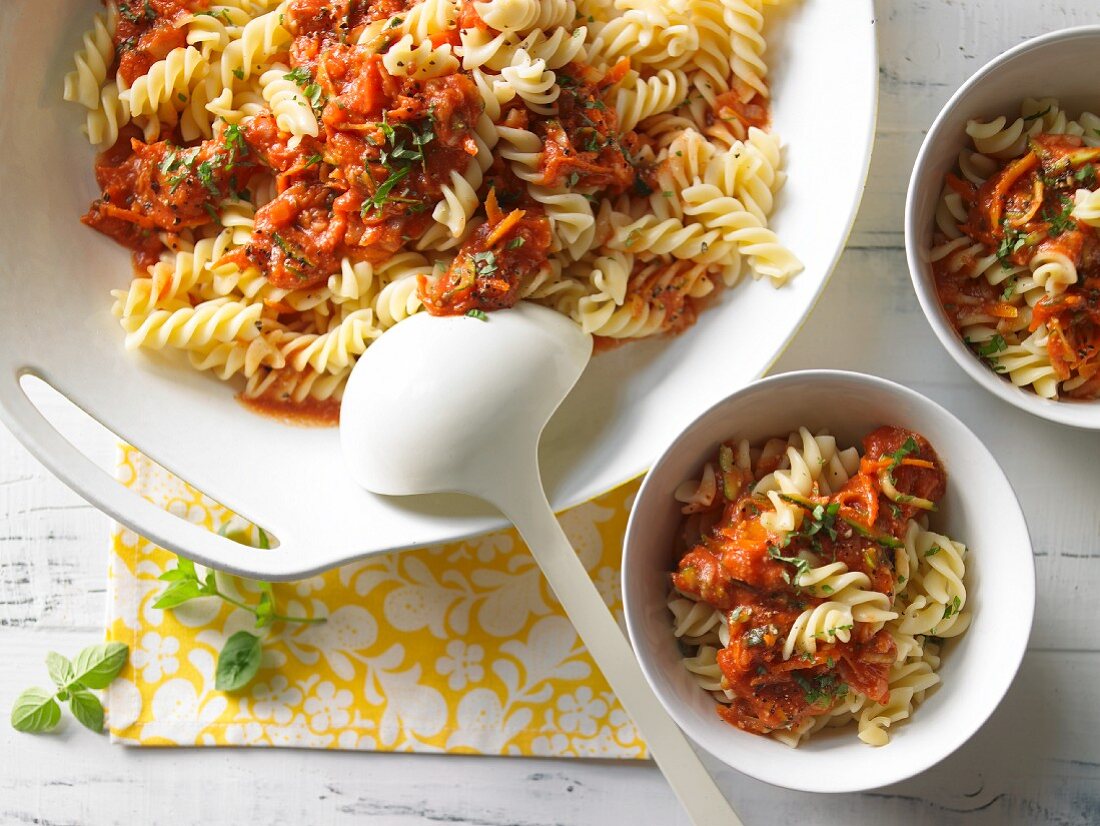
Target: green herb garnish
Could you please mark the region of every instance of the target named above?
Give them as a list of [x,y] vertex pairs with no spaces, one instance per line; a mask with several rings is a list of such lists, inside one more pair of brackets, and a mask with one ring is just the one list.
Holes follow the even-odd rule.
[[[256,628],[265,628],[276,622],[314,624],[326,622],[325,617],[304,617],[283,615],[277,611],[273,589],[270,583],[255,582],[261,592],[256,603],[244,602],[226,594],[219,587],[216,573],[210,569],[201,578],[192,561],[179,557],[175,567],[164,572],[158,579],[169,584],[154,604],[154,608],[168,610],[200,597],[215,597],[254,615]],[[218,657],[215,686],[218,690],[233,691],[243,687],[256,675],[262,654],[262,641],[260,637],[245,631],[238,631],[227,640]],[[224,527],[219,533],[231,540],[263,549],[271,548],[267,533],[257,527],[256,542],[250,542],[245,531],[227,531]]]
[[20,732],[35,733],[49,731],[57,726],[61,718],[60,702],[67,702],[74,717],[84,726],[97,733],[103,730],[104,710],[98,697],[91,693],[90,689],[104,689],[114,680],[127,662],[129,650],[125,644],[112,642],[84,648],[73,661],[55,652],[49,652],[46,658],[47,670],[56,687],[53,693],[36,687],[26,690],[17,697],[11,711],[10,720],[13,727]]
[[1008,269],[1012,267],[1011,257],[1028,243],[1028,234],[1019,229],[1010,227],[1005,219],[1002,223],[1004,234],[996,251],[996,255],[1000,261],[1003,268]]
[[810,562],[800,557],[787,557],[782,555],[780,548],[773,544],[769,543],[767,547],[767,552],[769,556],[779,562],[789,564],[793,566],[795,570],[795,574],[793,580],[784,570],[783,575],[784,580],[790,583],[792,582],[797,585],[799,578],[810,570]]
[[497,271],[498,269],[495,253],[490,250],[475,253],[471,256],[475,267],[475,272],[479,275],[489,275]]
[[1048,232],[1051,237],[1057,237],[1077,227],[1076,221],[1071,217],[1075,204],[1068,196],[1060,195],[1061,211],[1057,212],[1051,209],[1044,209],[1042,214],[1043,220],[1048,223]]
[[943,615],[943,619],[947,619],[959,612],[961,608],[961,599],[957,594],[945,607]]
[[1006,350],[1008,345],[1001,334],[996,334],[978,348],[978,355],[984,359],[990,360],[995,354]]
[[300,86],[310,83],[312,79],[309,69],[304,66],[299,66],[284,75],[284,79],[289,80]]

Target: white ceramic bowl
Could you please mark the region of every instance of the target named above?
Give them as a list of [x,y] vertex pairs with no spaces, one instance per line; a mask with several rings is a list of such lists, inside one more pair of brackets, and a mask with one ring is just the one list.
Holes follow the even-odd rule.
[[951,356],[977,383],[1005,401],[1044,419],[1083,428],[1100,429],[1100,401],[1060,400],[1043,399],[1029,390],[1019,388],[990,369],[966,346],[946,316],[937,295],[928,255],[933,231],[934,217],[945,174],[955,167],[959,153],[970,142],[965,132],[966,121],[976,118],[987,120],[999,115],[1012,116],[1026,97],[1055,97],[1070,114],[1100,109],[1100,93],[1094,80],[1100,72],[1100,26],[1087,26],[1058,31],[1023,42],[986,64],[955,93],[941,111],[926,136],[915,163],[907,195],[905,218],[905,242],[909,267],[918,298],[932,328]]
[[[667,447],[637,494],[626,536],[623,565],[623,590],[629,635],[647,679],[670,714],[691,738],[731,768],[776,785],[813,792],[853,792],[900,781],[928,768],[952,753],[977,731],[998,705],[1016,674],[1029,637],[1034,607],[1034,569],[1028,529],[1013,490],[991,453],[965,425],[940,406],[913,391],[883,379],[842,371],[808,371],[777,375],[741,389],[702,414]],[[829,429],[844,445],[859,445],[863,435],[885,423],[913,429],[928,438],[947,468],[949,489],[932,525],[968,546],[966,584],[973,625],[960,637],[948,641],[943,650],[942,683],[916,710],[912,718],[891,728],[891,743],[877,749],[858,740],[854,726],[825,730],[794,750],[770,738],[745,733],[717,717],[714,701],[683,667],[666,602],[670,572],[677,565],[675,535],[682,517],[673,492],[683,479],[696,478],[721,441],[734,437],[756,441],[804,426]]]

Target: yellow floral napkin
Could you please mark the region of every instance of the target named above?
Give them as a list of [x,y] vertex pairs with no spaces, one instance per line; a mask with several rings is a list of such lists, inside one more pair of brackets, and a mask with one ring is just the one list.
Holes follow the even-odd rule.
[[[120,526],[111,538],[108,638],[130,645],[130,663],[107,693],[112,739],[132,745],[260,745],[373,750],[632,758],[646,757],[644,744],[589,657],[523,544],[512,530],[438,547],[376,556],[303,581],[273,586],[282,613],[329,617],[324,625],[283,624],[256,632],[251,614],[212,597],[196,599],[168,612],[152,607],[165,584],[156,578],[175,563],[173,555]],[[636,482],[562,514],[561,523],[608,604],[622,621],[619,573],[621,542]],[[130,447],[120,450],[118,477],[124,484],[181,517],[216,531],[237,518]],[[262,669],[240,693],[227,694],[214,689],[216,657],[226,639],[240,629],[265,635]],[[219,588],[254,603],[259,593],[250,582],[220,576]]]

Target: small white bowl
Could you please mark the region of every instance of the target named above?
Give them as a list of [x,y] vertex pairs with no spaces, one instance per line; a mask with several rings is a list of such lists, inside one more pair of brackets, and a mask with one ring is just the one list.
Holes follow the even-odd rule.
[[[676,722],[695,742],[732,768],[778,786],[813,792],[855,792],[901,781],[940,762],[970,738],[994,711],[1014,678],[1028,642],[1034,607],[1034,567],[1028,529],[1014,492],[993,456],[969,429],[945,409],[913,391],[883,379],[851,372],[815,370],[778,375],[747,386],[703,413],[667,447],[638,492],[624,541],[623,590],[628,633],[647,680]],[[675,536],[682,517],[673,493],[682,480],[695,478],[722,441],[735,437],[755,442],[805,426],[829,429],[842,445],[860,445],[863,435],[886,423],[918,431],[931,442],[948,471],[947,494],[931,525],[967,545],[967,608],[973,611],[970,629],[944,645],[940,684],[915,711],[913,717],[890,728],[891,743],[877,749],[858,740],[855,726],[822,730],[795,750],[770,738],[744,732],[718,718],[714,701],[683,667],[666,602],[670,573],[677,563]]]
[[928,131],[915,163],[907,195],[905,218],[905,243],[910,273],[921,305],[935,334],[956,362],[980,385],[1007,402],[1041,418],[1081,428],[1100,429],[1100,401],[1043,399],[1030,390],[1020,388],[987,367],[965,344],[945,314],[938,297],[928,257],[933,231],[934,217],[946,173],[955,168],[959,153],[970,142],[964,130],[969,119],[987,120],[1003,114],[1011,120],[1025,97],[1054,97],[1071,115],[1100,108],[1100,94],[1095,79],[1100,73],[1100,26],[1086,26],[1057,31],[1024,42],[987,63],[952,96]]

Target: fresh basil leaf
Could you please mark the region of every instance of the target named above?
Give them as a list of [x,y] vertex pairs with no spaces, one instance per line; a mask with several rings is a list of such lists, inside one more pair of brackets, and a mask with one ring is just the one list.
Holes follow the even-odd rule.
[[69,702],[70,709],[74,717],[84,726],[94,732],[98,733],[102,732],[104,724],[104,711],[100,700],[93,694],[86,690],[81,689],[72,692]]
[[52,651],[47,654],[46,661],[48,672],[54,683],[60,688],[64,688],[74,681],[74,676],[73,665],[69,659],[55,652]]
[[10,718],[12,726],[18,731],[32,733],[48,731],[56,727],[60,720],[61,715],[60,708],[51,693],[39,688],[32,688],[23,692],[17,697],[12,709]]
[[154,604],[153,608],[164,609],[173,608],[183,603],[204,595],[203,587],[198,581],[188,580],[173,582],[160,596]]
[[75,682],[86,688],[100,689],[105,688],[114,680],[127,662],[129,651],[128,646],[122,643],[111,642],[86,648],[77,655],[74,664],[74,674]]
[[157,578],[161,581],[171,582],[187,580],[197,580],[197,574],[193,562],[182,557],[177,557],[177,562],[176,567],[166,570]]
[[236,691],[247,685],[257,673],[261,664],[262,646],[260,638],[246,631],[238,631],[229,638],[220,653],[217,662],[215,688],[221,691]]
[[196,579],[198,578],[194,562],[189,559],[182,557],[177,557],[177,568],[185,573],[189,578]]

